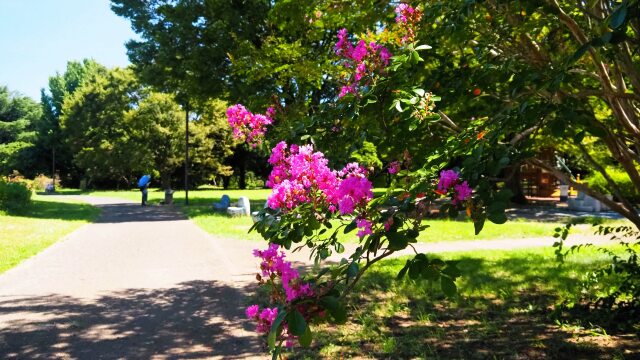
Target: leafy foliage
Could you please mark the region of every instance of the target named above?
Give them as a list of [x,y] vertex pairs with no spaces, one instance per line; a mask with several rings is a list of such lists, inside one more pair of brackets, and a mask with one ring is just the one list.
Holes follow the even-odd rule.
[[64,100],[70,97],[75,91],[94,75],[99,73],[103,74],[107,71],[105,67],[92,60],[86,59],[82,61],[69,61],[64,73],[51,76],[48,82],[48,88],[42,90],[41,96],[42,116],[36,124],[38,153],[39,159],[45,159],[51,161],[51,168],[48,163],[42,165],[41,171],[49,172],[48,170],[59,172],[64,182],[76,184],[79,180],[79,171],[73,162],[73,154],[65,144],[64,135],[61,130],[61,119]]
[[36,135],[35,126],[40,116],[41,112],[38,104],[29,98],[16,94],[11,94],[7,87],[0,86],[0,174],[8,175],[14,170],[31,176],[35,176],[36,149],[35,145],[36,141]]
[[[595,233],[604,236],[609,235],[611,241],[616,241],[625,249],[623,254],[615,253],[605,247],[595,247],[608,257],[608,261],[600,266],[590,270],[586,273],[582,285],[583,289],[581,297],[574,302],[566,302],[562,305],[573,309],[585,307],[590,310],[596,310],[603,309],[609,312],[609,318],[634,325],[640,311],[640,264],[638,251],[640,246],[640,232],[635,228],[628,226],[615,226],[593,225],[597,227]],[[559,240],[554,244],[557,260],[563,263],[567,257],[578,252],[586,247],[594,247],[594,245],[574,245],[568,249],[564,249],[564,243],[573,224],[569,223],[564,228],[557,228],[555,236]]]
[[9,211],[10,212],[14,212],[19,211],[27,207],[30,203],[32,192],[28,187],[28,186],[20,182],[8,181],[3,178],[0,178],[0,209]]

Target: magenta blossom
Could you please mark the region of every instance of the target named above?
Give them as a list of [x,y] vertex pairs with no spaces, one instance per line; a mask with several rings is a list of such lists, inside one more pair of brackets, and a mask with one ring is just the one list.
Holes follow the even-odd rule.
[[455,191],[455,195],[453,201],[451,201],[455,204],[459,202],[462,202],[470,198],[472,194],[472,191],[467,182],[468,181],[464,181],[464,182],[454,186]]
[[452,197],[453,195],[452,203],[457,204],[470,199],[472,194],[472,190],[466,181],[461,181],[459,173],[453,170],[445,170],[440,173],[440,179],[438,183],[436,192],[442,195],[447,195],[452,189],[453,191]]
[[369,220],[365,219],[359,219],[361,218],[357,219],[356,220],[356,224],[359,230],[357,234],[358,237],[361,238],[366,237],[364,236],[368,235],[372,234],[372,224]]
[[398,161],[394,161],[389,164],[388,171],[391,174],[395,174],[399,172],[401,167],[401,163]]
[[273,189],[267,200],[268,206],[273,209],[280,209],[286,212],[304,203],[313,203],[317,208],[324,207],[333,213],[338,208],[341,214],[351,214],[357,208],[366,206],[373,196],[371,183],[366,177],[366,170],[356,163],[350,163],[339,171],[331,170],[328,166],[328,161],[321,152],[314,151],[312,145],[299,146],[292,144],[287,150],[287,143],[281,142],[273,148],[269,161],[273,168],[266,184]]
[[450,170],[445,170],[440,173],[440,179],[437,188],[440,191],[444,193],[448,192],[451,187],[458,181],[459,177],[458,171]]
[[227,116],[228,122],[232,129],[234,138],[239,139],[246,142],[253,147],[255,147],[262,143],[267,130],[267,126],[272,124],[273,120],[272,119],[273,111],[268,110],[267,115],[258,114],[254,114],[249,111],[241,104],[237,104],[227,108]]
[[341,98],[349,94],[357,95],[359,87],[368,86],[374,78],[384,73],[392,54],[383,46],[379,45],[374,42],[367,43],[363,40],[359,40],[355,46],[352,45],[348,38],[347,30],[343,28],[337,33],[338,40],[335,46],[335,54],[343,58],[342,65],[347,72],[346,79],[346,84],[341,86],[338,97]]
[[247,317],[248,318],[252,319],[257,317],[259,312],[259,306],[257,305],[252,305],[248,307],[245,312]]

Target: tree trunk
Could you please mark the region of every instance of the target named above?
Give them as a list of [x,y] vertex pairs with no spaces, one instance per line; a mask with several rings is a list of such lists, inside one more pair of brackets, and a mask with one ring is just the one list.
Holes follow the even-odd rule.
[[[512,191],[513,195],[511,199],[512,202],[518,204],[525,205],[529,202],[526,198],[522,187],[520,170],[520,166],[518,163],[515,170],[511,169],[513,171],[513,175],[505,182],[506,187]],[[510,169],[508,169],[505,171],[508,173]]]
[[243,190],[246,189],[246,159],[247,158],[243,157],[239,165],[239,180],[238,182],[239,188]]
[[171,188],[171,184],[170,179],[171,181],[170,173],[166,172],[162,172],[160,176],[162,189],[166,190]]
[[230,184],[231,176],[223,176],[223,189],[226,190],[228,189]]

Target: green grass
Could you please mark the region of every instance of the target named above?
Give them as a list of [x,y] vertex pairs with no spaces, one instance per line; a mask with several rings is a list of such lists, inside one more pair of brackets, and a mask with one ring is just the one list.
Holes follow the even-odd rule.
[[[199,226],[211,234],[222,237],[241,240],[262,240],[258,233],[247,233],[253,223],[251,219],[246,217],[231,218],[223,214],[213,213],[212,208],[213,202],[217,201],[225,194],[229,195],[232,201],[236,201],[241,196],[247,196],[250,200],[252,210],[257,210],[263,207],[270,192],[270,189],[250,190],[238,190],[206,189],[189,191],[190,206],[182,208],[183,212]],[[487,221],[480,235],[475,235],[473,223],[469,221],[463,221],[440,219],[429,219],[424,222],[431,226],[420,234],[418,241],[427,242],[473,240],[517,239],[552,236],[555,228],[565,224],[554,222],[540,222],[521,219],[507,222],[509,223],[500,226]],[[125,199],[139,202],[141,195],[138,189],[124,191],[97,191],[81,192],[84,194]],[[164,199],[164,191],[157,189],[151,189],[149,193],[149,202],[155,205]],[[572,234],[588,234],[594,232],[589,225],[583,224],[572,229]],[[184,191],[175,191],[174,196],[175,203],[180,206],[184,204]],[[357,238],[353,234],[341,235],[340,239],[344,242],[356,242]],[[373,189],[378,196],[383,193],[386,189]],[[66,193],[81,193],[76,190],[67,190]]]
[[[310,350],[296,350],[291,358],[298,359],[371,358],[434,359],[523,358],[612,358],[616,354],[622,354],[626,346],[640,354],[640,340],[631,334],[602,329],[597,323],[554,312],[554,306],[564,300],[575,300],[580,290],[580,280],[589,269],[606,260],[605,256],[593,250],[584,251],[561,266],[554,260],[553,248],[504,251],[480,251],[443,254],[440,259],[459,260],[459,267],[463,275],[458,281],[459,297],[453,300],[445,298],[438,286],[409,280],[395,281],[395,276],[404,264],[404,259],[386,260],[373,267],[363,278],[350,302],[350,323],[337,327],[325,324],[314,327],[315,343]],[[621,248],[611,248],[619,252]]]
[[89,205],[67,200],[56,199],[43,195],[33,195],[32,203],[28,208],[17,214],[0,213],[0,273],[10,269],[24,260],[36,254],[83,225],[96,219],[99,214],[99,209]]
[[[253,207],[263,206],[271,189],[245,190],[204,189],[206,190],[189,190],[189,200],[190,206],[207,206],[211,207],[213,202],[218,201],[222,195],[226,194],[230,197],[232,201],[236,201],[241,196],[245,196],[249,197]],[[117,198],[135,201],[141,201],[141,192],[137,189],[114,191],[95,190],[83,191],[72,189],[65,189],[60,192],[64,194],[90,195],[104,197]],[[164,191],[160,189],[149,189],[148,198],[150,204],[158,204],[164,200]],[[183,205],[185,202],[185,194],[184,190],[176,190],[173,196],[175,205]]]

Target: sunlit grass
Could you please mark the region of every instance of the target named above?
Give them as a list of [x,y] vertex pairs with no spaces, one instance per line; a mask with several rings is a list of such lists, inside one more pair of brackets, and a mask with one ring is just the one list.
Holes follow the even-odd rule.
[[50,197],[42,195],[34,195],[32,204],[19,214],[12,214],[0,213],[0,273],[13,267],[22,261],[36,254],[57,241],[61,239],[81,226],[96,219],[100,210],[92,206],[64,199]]
[[[538,354],[545,358],[555,358],[564,352],[578,353],[585,358],[599,358],[610,349],[598,347],[597,340],[602,329],[596,324],[586,323],[578,326],[575,319],[560,318],[553,313],[554,306],[565,300],[575,300],[581,289],[581,280],[589,270],[606,261],[607,257],[592,248],[571,257],[562,265],[556,262],[552,247],[503,251],[480,251],[447,253],[436,256],[444,260],[457,260],[462,275],[457,282],[459,295],[454,299],[446,299],[437,284],[407,279],[397,281],[396,276],[405,263],[405,258],[385,260],[375,266],[364,276],[350,300],[350,321],[344,326],[319,325],[314,327],[315,344],[310,350],[299,349],[290,354],[292,359],[322,358],[473,358],[480,353],[495,358],[514,358],[527,353],[534,347],[542,349]],[[578,350],[575,343],[565,340],[579,336],[590,347]],[[613,246],[608,249],[622,253],[622,248]],[[574,325],[558,326],[565,323]]]
[[[182,206],[184,202],[184,191],[175,191],[174,196],[174,203],[182,208],[183,212],[199,226],[211,234],[222,237],[243,240],[261,240],[260,236],[256,232],[248,233],[253,223],[250,217],[230,217],[213,211],[213,203],[219,200],[225,194],[229,196],[232,202],[236,201],[241,196],[247,196],[251,203],[251,211],[262,210],[271,189],[247,190],[236,190],[207,189],[189,191],[189,207]],[[420,234],[418,241],[423,242],[507,239],[520,239],[553,236],[555,227],[562,227],[564,223],[554,222],[543,222],[520,219],[510,221],[505,224],[499,225],[487,221],[481,233],[475,236],[473,222],[466,220],[428,219],[423,222],[430,227]],[[83,192],[82,194],[126,199],[132,201],[140,201],[141,197],[140,191],[134,189],[123,191],[97,191]],[[149,194],[149,203],[157,204],[164,200],[164,192],[159,189],[150,189]],[[589,234],[593,232],[589,225],[583,224],[574,228],[571,234]],[[354,232],[347,235],[340,233],[339,239],[345,243],[358,242]],[[386,189],[373,189],[377,195],[382,194]],[[76,190],[68,193],[78,193]]]

